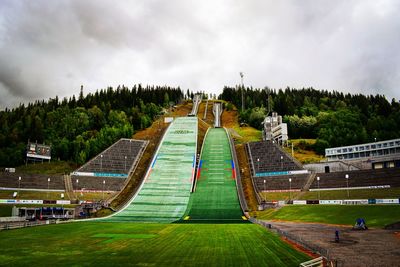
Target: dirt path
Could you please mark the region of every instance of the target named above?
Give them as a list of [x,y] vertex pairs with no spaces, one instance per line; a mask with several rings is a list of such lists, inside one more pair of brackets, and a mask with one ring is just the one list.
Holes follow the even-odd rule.
[[[351,227],[330,225],[311,223],[277,222],[273,221],[269,221],[273,226],[292,235],[299,237],[305,242],[317,245],[328,250],[329,256],[334,259],[338,260],[338,266],[349,266],[353,267],[362,266],[400,266],[400,238],[396,237],[396,232],[391,230],[375,229],[370,229],[366,231],[353,231]],[[339,230],[340,236],[340,243],[334,242],[335,230]]]

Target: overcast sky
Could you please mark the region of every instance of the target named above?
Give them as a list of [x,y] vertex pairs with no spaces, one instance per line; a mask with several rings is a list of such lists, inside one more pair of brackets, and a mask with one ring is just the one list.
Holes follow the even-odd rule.
[[311,86],[318,89],[338,90],[352,93],[385,94],[389,100],[394,97],[400,100],[400,1],[381,0],[335,1],[330,0],[300,1],[253,0],[245,1],[173,1],[140,0],[130,1],[49,1],[28,1],[0,0],[0,109],[37,99],[78,95],[82,83],[85,93],[124,83],[128,87],[138,83],[146,84],[179,86],[183,89],[200,90],[220,94],[224,85],[234,86],[240,82],[239,71],[245,72],[244,82],[247,86],[281,88],[288,86],[298,88]]

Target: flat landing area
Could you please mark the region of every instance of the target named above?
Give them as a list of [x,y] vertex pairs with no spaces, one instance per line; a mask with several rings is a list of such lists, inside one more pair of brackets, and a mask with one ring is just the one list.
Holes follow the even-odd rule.
[[310,258],[306,255],[297,251],[274,234],[257,225],[249,224],[180,224],[84,222],[42,226],[14,230],[0,231],[0,266],[42,266],[46,265],[57,266],[296,266]]

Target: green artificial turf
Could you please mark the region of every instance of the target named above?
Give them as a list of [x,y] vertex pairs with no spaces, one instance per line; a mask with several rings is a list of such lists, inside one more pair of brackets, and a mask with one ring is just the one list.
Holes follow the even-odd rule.
[[298,266],[300,262],[307,261],[309,257],[281,241],[279,237],[257,225],[249,224],[153,224],[81,222],[56,225],[52,225],[14,230],[0,231],[0,265],[5,266],[146,266]]
[[195,192],[191,195],[188,207],[185,213],[186,222],[235,222],[233,223],[243,222],[242,213],[237,195],[235,179],[233,172],[232,159],[228,138],[226,132],[223,128],[215,128],[209,130],[203,145],[200,166],[198,172],[197,183]]
[[400,221],[400,205],[291,205],[276,210],[270,209],[262,212],[258,212],[257,215],[258,219],[265,220],[283,220],[290,221],[313,222],[336,224],[354,225],[357,218],[363,218],[366,220],[367,226],[374,227],[384,227],[385,225]]

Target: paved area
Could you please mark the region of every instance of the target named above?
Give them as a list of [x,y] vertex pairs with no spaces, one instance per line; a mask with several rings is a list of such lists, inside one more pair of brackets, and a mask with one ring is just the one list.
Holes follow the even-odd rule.
[[193,179],[197,141],[197,117],[181,117],[175,119],[170,126],[165,134],[161,144],[151,164],[151,168],[146,175],[144,183],[136,197],[132,199],[129,205],[123,210],[107,220],[112,221],[131,221],[154,222],[172,222],[180,219],[186,210],[190,195],[190,191]]
[[[371,229],[364,231],[354,231],[350,227],[310,223],[279,222],[271,221],[272,226],[301,238],[303,241],[317,245],[328,250],[330,257],[338,260],[338,266],[349,266],[353,267],[362,266],[400,266],[400,237],[395,231],[380,229]],[[340,236],[340,243],[334,242],[335,236],[335,230],[339,230]]]

